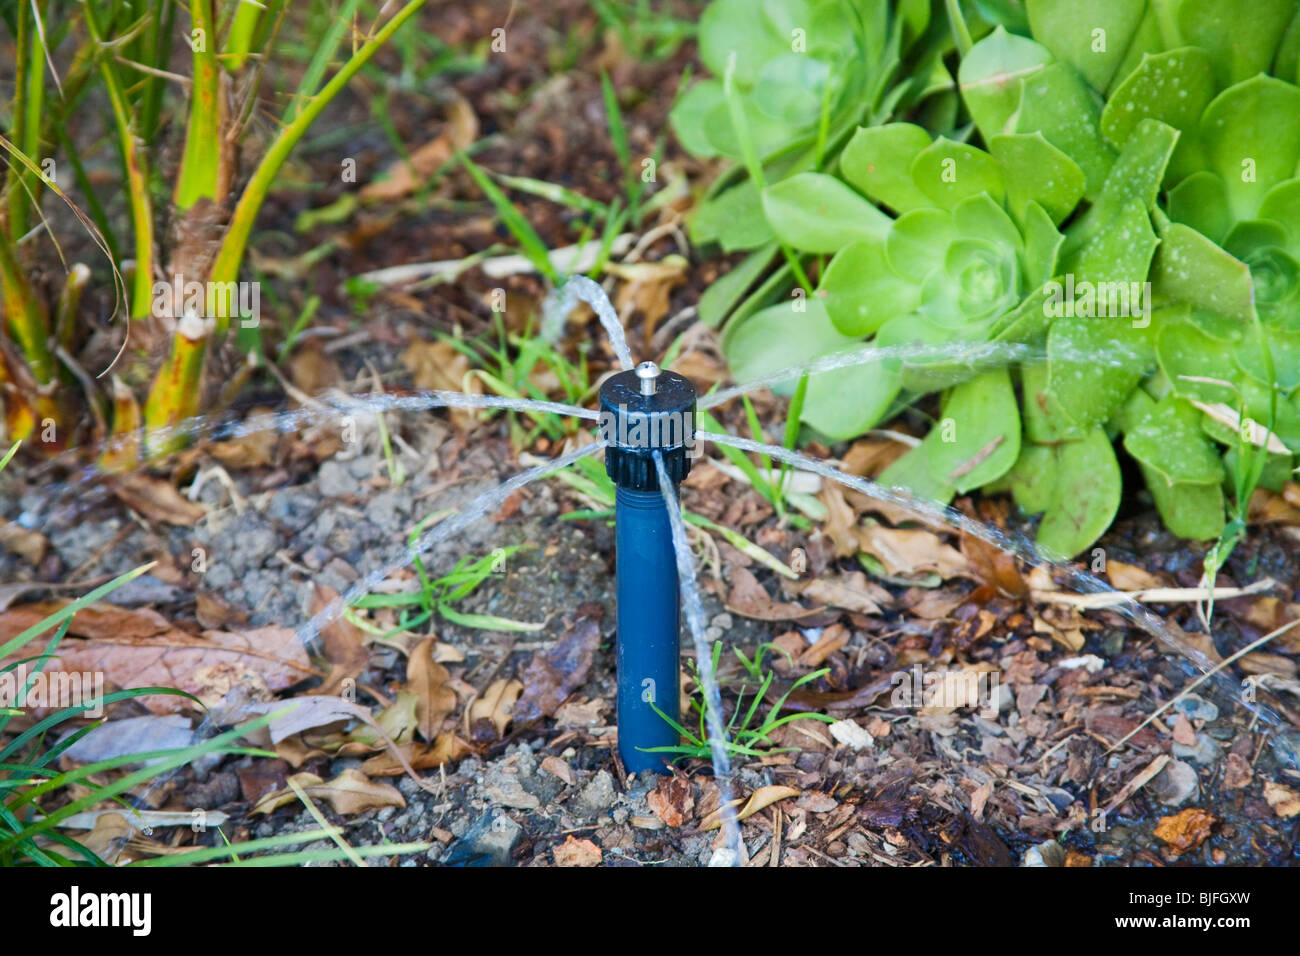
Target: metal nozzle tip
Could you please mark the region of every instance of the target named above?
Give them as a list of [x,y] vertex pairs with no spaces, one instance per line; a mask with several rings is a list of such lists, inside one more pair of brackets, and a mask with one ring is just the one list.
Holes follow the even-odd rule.
[[656,364],[651,361],[644,361],[637,366],[635,372],[640,381],[640,390],[642,395],[655,395],[657,387],[657,381],[660,371]]

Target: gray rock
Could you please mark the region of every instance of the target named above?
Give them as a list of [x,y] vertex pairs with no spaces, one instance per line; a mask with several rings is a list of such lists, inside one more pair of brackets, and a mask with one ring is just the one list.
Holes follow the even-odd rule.
[[1174,705],[1174,709],[1185,716],[1189,720],[1200,719],[1210,723],[1219,717],[1219,710],[1217,706],[1195,694],[1187,694],[1179,699]]
[[1180,760],[1175,760],[1166,765],[1163,771],[1153,779],[1149,785],[1150,792],[1162,803],[1171,806],[1177,806],[1196,796],[1199,792],[1199,785],[1196,771],[1191,765]]
[[343,463],[332,459],[321,464],[317,479],[321,495],[327,497],[355,494],[360,490],[360,483]]
[[507,866],[510,862],[510,853],[522,832],[521,826],[505,814],[498,811],[490,811],[480,816],[458,841],[449,847],[445,860],[447,866]]
[[1220,757],[1221,749],[1218,743],[1206,733],[1201,732],[1197,734],[1197,742],[1195,746],[1190,746],[1174,743],[1171,748],[1172,754],[1178,758],[1185,758],[1196,764],[1205,765],[1213,764]]
[[600,813],[614,806],[617,800],[617,795],[612,777],[606,770],[600,770],[595,776],[583,789],[579,795],[578,802],[580,806],[592,813]]

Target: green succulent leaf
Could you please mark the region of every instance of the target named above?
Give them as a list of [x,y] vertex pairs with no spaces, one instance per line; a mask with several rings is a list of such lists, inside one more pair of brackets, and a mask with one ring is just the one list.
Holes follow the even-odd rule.
[[1053,224],[1058,225],[1072,213],[1085,192],[1085,177],[1077,163],[1042,137],[1041,132],[1023,134],[1004,134],[992,137],[989,150],[1001,166],[1006,187],[1008,208],[1019,221],[1024,222],[1027,207],[1031,202],[1040,205],[1049,215]]
[[1058,62],[1042,68],[1022,81],[1023,88],[1015,132],[1026,133],[1041,132],[1046,140],[1072,158],[1084,173],[1087,196],[1092,197],[1100,191],[1115,157],[1114,151],[1101,135],[1100,124],[1101,101],[1097,95],[1070,65]]
[[1177,6],[1177,23],[1182,42],[1206,50],[1214,64],[1216,79],[1221,87],[1247,79],[1268,68],[1286,29],[1295,14],[1294,0],[1257,0],[1251,4],[1248,16],[1243,16],[1243,7],[1231,0],[1182,0]]
[[1180,223],[1172,223],[1164,230],[1151,272],[1153,285],[1157,294],[1171,299],[1190,303],[1231,319],[1247,321],[1255,319],[1254,288],[1249,268],[1197,231]]
[[762,203],[768,221],[781,241],[799,250],[815,253],[834,253],[855,240],[866,238],[884,239],[892,220],[843,182],[828,175],[808,172],[799,174],[762,190]]
[[897,274],[887,263],[883,243],[874,239],[855,241],[839,251],[831,261],[820,283],[816,294],[824,300],[826,310],[835,328],[846,336],[861,336],[873,334],[885,323],[896,316],[912,312],[920,303],[921,286]]
[[936,204],[913,182],[911,167],[917,156],[931,145],[931,137],[923,128],[909,123],[895,123],[882,126],[859,128],[841,154],[840,166],[846,180],[874,201],[887,206],[900,215],[915,209],[930,208]]
[[1024,82],[1038,73],[1055,58],[1045,46],[1030,39],[1010,33],[1000,26],[990,34],[975,44],[962,59],[958,74],[958,79],[964,101],[976,125],[987,140],[998,134],[1015,132],[1014,120],[1020,108]]
[[1232,216],[1228,203],[1227,191],[1222,179],[1212,172],[1201,170],[1185,178],[1169,192],[1168,209],[1170,218],[1177,222],[1185,224],[1216,243],[1222,241],[1232,225]]
[[1201,413],[1187,400],[1171,395],[1158,402],[1145,417],[1135,423],[1124,436],[1124,446],[1130,455],[1159,474],[1166,484],[1220,484],[1224,477],[1221,459],[1200,427]]
[[[790,367],[806,363],[851,344],[859,344],[856,339],[842,335],[832,324],[822,302],[815,297],[811,299],[780,303],[758,311],[729,332],[723,345],[733,374],[738,382],[751,381]],[[789,391],[797,382],[792,380],[777,387],[778,391]]]
[[746,180],[728,189],[701,205],[691,220],[690,229],[692,241],[697,244],[718,243],[725,253],[757,248],[773,240],[774,235],[764,212],[760,192],[751,180]]
[[1122,148],[1143,119],[1156,119],[1182,133],[1169,170],[1171,180],[1177,181],[1204,166],[1204,154],[1199,138],[1199,125],[1202,114],[1215,92],[1211,60],[1206,52],[1197,48],[1185,47],[1143,57],[1138,67],[1125,77],[1112,94],[1102,112],[1101,131],[1114,146]]
[[1205,110],[1199,127],[1210,165],[1224,182],[1233,219],[1254,219],[1271,187],[1295,176],[1300,155],[1300,87],[1262,74],[1232,86],[1214,99]]
[[1036,538],[1038,549],[1047,556],[1068,558],[1086,549],[1109,527],[1119,507],[1122,487],[1121,472],[1111,443],[1103,428],[1094,427],[1081,440],[1065,442],[1052,447],[1050,460],[1037,452],[1017,463],[1017,475],[1013,480],[1013,486],[1050,485],[1049,498]]
[[1020,452],[1020,416],[1009,372],[1005,368],[986,372],[956,386],[948,393],[938,426],[939,441],[929,444],[927,458],[932,477],[941,485],[950,485],[962,494],[999,478],[1015,464]]
[[963,200],[987,194],[1000,203],[1004,195],[1002,172],[996,160],[983,150],[941,137],[916,156],[911,167],[911,178],[918,189],[935,204],[945,209],[952,209]]
[[1129,49],[1145,13],[1145,4],[1128,0],[1090,0],[1086,4],[1073,0],[1028,0],[1026,7],[1033,36],[1047,47],[1060,59],[1070,64],[1100,93],[1106,90]]

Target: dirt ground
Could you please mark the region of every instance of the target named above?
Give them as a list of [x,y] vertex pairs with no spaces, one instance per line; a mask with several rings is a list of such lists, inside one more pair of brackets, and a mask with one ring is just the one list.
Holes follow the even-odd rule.
[[[913,552],[870,577],[836,537],[849,521],[898,532],[896,518],[857,496],[822,490],[834,516],[823,531],[796,528],[712,459],[699,465],[683,493],[686,508],[735,530],[782,563],[801,553],[807,570],[790,582],[712,533],[696,537],[711,634],[725,645],[722,684],[733,693],[745,676],[731,653],[774,641],[790,657],[770,656],[778,688],[823,667],[828,673],[790,699],[795,709],[830,713],[837,725],[800,720],[775,732],[772,752],[737,764],[748,865],[1277,865],[1297,862],[1299,725],[1285,689],[1252,686],[1280,722],[1262,721],[1212,681],[1144,726],[1198,672],[1115,613],[1041,598],[1054,585],[960,537],[908,526]],[[707,760],[685,760],[671,778],[627,778],[615,753],[613,529],[605,517],[572,517],[593,503],[554,477],[533,484],[430,554],[429,573],[520,544],[456,610],[540,624],[538,631],[483,630],[439,618],[419,631],[436,643],[374,641],[355,629],[313,645],[309,675],[258,688],[265,700],[294,698],[350,680],[359,704],[378,716],[414,684],[410,660],[420,646],[441,669],[436,691],[453,695],[442,722],[407,755],[446,753],[412,774],[326,726],[277,742],[277,759],[241,756],[183,769],[136,795],[139,807],[225,814],[221,827],[160,829],[130,835],[126,855],[307,831],[317,823],[296,798],[260,813],[296,773],[331,782],[351,772],[375,787],[358,805],[317,801],[353,846],[427,840],[430,851],[392,858],[393,865],[704,865],[718,860],[719,832],[706,826],[720,799]],[[36,534],[0,548],[0,586],[0,642],[24,605],[68,596],[51,585],[89,584],[155,559],[157,568],[110,596],[121,622],[147,619],[188,634],[300,627],[321,601],[398,556],[417,521],[463,504],[520,469],[522,455],[553,455],[558,441],[543,436],[522,450],[505,418],[437,411],[387,414],[405,480],[395,483],[373,415],[347,415],[360,434],[343,442],[337,415],[306,428],[233,439],[224,426],[133,490],[86,472],[74,457],[0,474],[0,518]],[[621,175],[608,137],[598,70],[607,66],[618,90],[640,91],[623,104],[634,152],[650,154],[663,136],[666,177],[707,175],[666,137],[666,115],[692,45],[657,63],[634,62],[601,39],[587,3],[565,0],[538,11],[504,2],[437,4],[427,15],[450,46],[471,44],[511,14],[510,50],[469,73],[440,75],[389,97],[389,122],[411,148],[438,137],[458,97],[472,109],[488,142],[474,159],[492,170],[558,183],[605,202],[616,195]],[[361,308],[345,280],[381,267],[464,257],[510,240],[465,172],[448,168],[425,199],[362,206],[343,222],[256,244],[255,263],[291,307],[320,294],[319,332],[303,340],[285,372],[298,387],[369,391],[376,377],[393,395],[421,384],[403,354],[443,332],[473,337],[493,330],[487,296],[499,282],[472,268],[450,284],[371,291]],[[1218,604],[1215,640],[1206,637],[1190,602],[1152,607],[1210,656],[1226,656],[1284,620],[1300,586],[1294,531],[1281,522],[1256,528],[1219,580],[1226,586],[1273,578],[1272,589]],[[1101,543],[1109,582],[1122,589],[1196,587],[1202,550],[1164,534],[1148,501],[1137,499]],[[889,678],[914,666],[995,675],[987,706],[897,706]],[[260,227],[290,235],[297,216],[338,200],[336,147],[311,148],[295,161],[293,179],[328,186],[277,192]],[[334,119],[366,183],[398,157],[370,114],[368,96],[343,101]],[[684,281],[669,289],[659,329],[682,316],[726,264],[701,259],[669,229],[643,250],[651,263],[675,252],[692,257]],[[578,224],[552,202],[517,194],[518,205],[552,249],[578,240]],[[516,694],[548,666],[561,668],[560,695],[527,720],[493,696]],[[1233,684],[1268,667],[1295,679],[1300,642],[1293,638],[1227,671]],[[294,406],[277,380],[256,377],[227,419]],[[521,329],[545,292],[535,275],[506,278],[509,326]],[[570,323],[567,354],[587,348],[594,379],[613,359],[594,320]],[[680,362],[696,380],[723,375],[710,334],[694,335]],[[810,451],[878,471],[879,442]],[[660,352],[667,342],[635,314],[628,333],[635,355]],[[1017,523],[1005,501],[962,502],[973,514],[1003,527]],[[756,407],[770,435],[780,440],[785,403],[763,394]],[[159,716],[135,701],[110,712],[111,721]],[[160,497],[162,485],[195,486],[195,503]],[[742,409],[725,409],[723,425],[747,435]],[[333,247],[309,270],[297,258],[326,242]],[[407,569],[389,579],[393,592],[413,584]],[[577,650],[562,667],[551,652],[558,646]],[[574,63],[556,65],[569,37]]]

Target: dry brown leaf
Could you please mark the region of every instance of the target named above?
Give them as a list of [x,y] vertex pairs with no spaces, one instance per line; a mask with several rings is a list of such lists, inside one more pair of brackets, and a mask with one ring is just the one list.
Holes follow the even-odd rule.
[[586,839],[578,840],[570,833],[564,842],[553,849],[553,854],[555,865],[561,867],[590,867],[599,865],[602,861],[602,851],[596,844]]
[[477,742],[503,738],[512,717],[514,706],[523,690],[523,684],[517,680],[498,679],[477,699],[472,702],[466,713],[466,722],[472,739]]
[[809,609],[797,604],[774,601],[750,571],[738,566],[732,566],[730,571],[731,589],[728,595],[726,605],[728,609],[743,616],[765,621],[795,620],[822,612],[825,608],[819,607]]
[[[173,627],[158,612],[146,609],[130,610],[101,603],[77,611],[70,624],[68,635],[59,648],[61,672],[103,672],[105,683],[124,689],[151,686],[175,687],[210,701],[211,694],[234,686],[260,688],[266,693],[283,689],[315,673],[293,629],[272,626],[236,631],[206,631],[198,637]],[[68,602],[52,601],[14,607],[0,614],[0,645],[63,607]],[[149,695],[138,700],[155,714],[176,713],[193,702],[171,695]],[[48,634],[39,636],[8,659],[9,663],[32,655],[48,641]]]
[[923,529],[896,529],[877,524],[869,524],[858,530],[857,537],[861,549],[875,556],[885,568],[886,573],[893,575],[913,575],[924,572],[937,572],[944,580],[969,573],[966,560],[961,553],[941,540],[937,534]]
[[1112,586],[1118,590],[1127,591],[1141,591],[1164,587],[1164,582],[1160,577],[1149,572],[1142,568],[1113,560],[1107,560],[1105,567],[1107,576]]
[[306,396],[316,396],[343,383],[345,377],[340,365],[333,357],[324,351],[323,344],[316,340],[308,340],[305,344],[293,351],[287,364],[287,370],[290,381]]
[[604,612],[600,604],[590,602],[579,606],[575,622],[550,648],[536,652],[523,675],[524,690],[514,709],[514,719],[521,725],[533,722],[544,716],[552,716],[568,696],[585,682],[601,639],[600,622]]
[[820,667],[830,655],[846,645],[851,635],[848,629],[841,624],[834,624],[823,631],[820,638],[803,652],[798,659],[798,663],[804,667],[813,668]]
[[[792,787],[781,785],[768,785],[754,791],[736,816],[738,821],[742,821],[754,814],[779,801],[800,796],[801,791]],[[722,820],[720,808],[710,813],[701,824],[701,829],[708,830],[720,828]],[[740,803],[738,799],[731,802],[734,805]]]
[[207,513],[203,506],[186,498],[168,481],[142,473],[113,476],[110,482],[110,487],[115,495],[125,504],[149,520],[184,527],[192,526]]
[[1007,552],[971,535],[963,533],[960,540],[961,551],[971,572],[979,579],[1009,596],[1018,597],[1026,595],[1029,589],[1018,568],[1015,557]]
[[[343,616],[341,612],[320,629],[319,634],[325,658],[331,664],[331,669],[321,687],[316,689],[316,693],[325,695],[338,693],[342,688],[344,679],[355,679],[368,666],[370,654],[366,646],[364,633]],[[314,617],[339,598],[338,592],[333,589],[314,583],[311,612]]]
[[[346,769],[328,783],[316,775],[306,772],[298,773],[289,778],[299,786],[309,798],[327,801],[337,814],[352,815],[368,809],[390,806],[405,807],[405,801],[399,791],[391,785],[374,782],[355,769]],[[252,813],[267,814],[299,798],[290,787],[263,796],[252,809]]]
[[893,597],[888,591],[868,580],[862,571],[854,571],[829,578],[816,578],[801,587],[797,585],[787,585],[792,590],[797,590],[801,595],[830,606],[866,614],[879,614],[882,607],[893,605]]
[[16,523],[0,519],[0,547],[17,555],[33,566],[39,565],[43,559],[48,547],[48,540],[41,533],[27,529]]
[[561,780],[568,785],[573,786],[575,778],[568,763],[558,756],[549,755],[540,762],[540,768]]
[[434,660],[433,651],[437,642],[436,638],[430,636],[414,648],[407,662],[407,678],[405,689],[416,697],[415,710],[418,730],[427,742],[437,739],[443,721],[454,711],[457,701],[455,693],[449,685],[450,674],[442,664]]
[[1293,789],[1275,781],[1267,781],[1263,789],[1265,800],[1278,816],[1285,819],[1300,815],[1300,795]]
[[[468,358],[447,342],[415,341],[400,355],[400,361],[411,373],[415,386],[420,389],[461,391],[472,394],[482,393],[482,386],[478,378],[469,375],[470,365]],[[471,409],[453,408],[448,410],[452,421],[460,431],[468,430],[474,420],[474,413]]]
[[1198,808],[1188,808],[1175,815],[1164,817],[1158,823],[1154,831],[1156,837],[1169,845],[1174,855],[1181,855],[1197,848],[1208,838],[1217,822],[1217,817],[1208,811]]
[[847,502],[840,487],[831,483],[826,483],[819,496],[829,511],[823,527],[835,545],[835,557],[846,557],[856,554],[859,549],[857,515]]
[[671,775],[661,780],[656,787],[647,794],[647,802],[654,814],[665,824],[670,827],[681,827],[692,813],[695,803],[690,782]]
[[[414,770],[435,769],[445,763],[455,763],[472,753],[471,746],[450,731],[438,735],[431,745],[417,742],[411,742],[399,745],[398,750]],[[371,777],[394,776],[407,772],[403,765],[389,749],[368,759],[361,766],[361,772]]]
[[204,628],[220,630],[248,625],[248,613],[225,599],[220,593],[200,588],[196,593],[196,619]]
[[652,338],[656,324],[669,313],[671,291],[685,281],[688,263],[682,256],[673,254],[657,262],[642,262],[630,264],[608,263],[606,271],[624,280],[615,297],[616,312],[626,320],[633,310],[640,312],[644,319],[644,335],[647,340]]
[[874,477],[909,450],[905,443],[891,439],[860,439],[851,446],[842,458],[843,470],[850,474],[862,477]]
[[448,106],[447,122],[437,137],[412,151],[407,159],[399,160],[388,167],[380,178],[367,184],[361,191],[361,198],[367,202],[389,201],[401,198],[418,189],[459,151],[465,149],[478,138],[479,121],[471,105],[462,97],[456,96]]
[[278,440],[278,431],[273,422],[273,410],[263,407],[251,409],[245,419],[248,433],[233,439],[209,443],[205,449],[225,465],[237,469],[247,469],[267,466],[272,463]]

